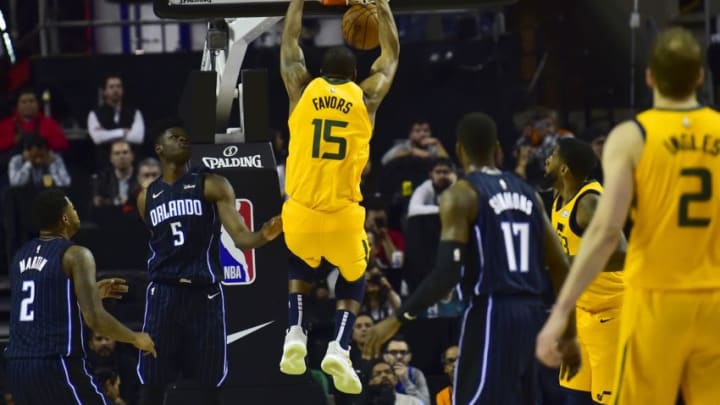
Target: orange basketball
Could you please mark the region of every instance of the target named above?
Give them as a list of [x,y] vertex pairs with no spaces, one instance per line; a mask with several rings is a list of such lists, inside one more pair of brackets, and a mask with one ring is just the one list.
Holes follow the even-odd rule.
[[342,23],[343,36],[346,42],[352,47],[359,50],[368,50],[376,48],[379,44],[378,37],[378,21],[376,5],[371,3],[366,5],[359,4],[351,7],[347,10],[343,16]]

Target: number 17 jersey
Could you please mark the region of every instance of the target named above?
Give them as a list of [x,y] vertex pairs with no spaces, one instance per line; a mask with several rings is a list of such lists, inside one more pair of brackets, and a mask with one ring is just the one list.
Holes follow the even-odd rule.
[[477,219],[471,230],[471,236],[466,257],[462,284],[464,293],[481,297],[489,295],[512,295],[545,298],[549,289],[549,278],[545,268],[544,233],[543,210],[537,204],[534,190],[516,175],[494,169],[485,169],[467,174],[466,180],[474,187],[478,195],[479,205]]
[[632,213],[634,225],[629,241],[625,268],[627,285],[631,287],[666,290],[720,288],[720,113],[704,106],[689,110],[673,110],[653,109],[642,112],[636,118],[645,137],[643,151],[634,173],[635,199]]
[[373,128],[365,103],[362,89],[352,81],[337,81],[319,77],[309,82],[288,120],[290,134],[289,145],[289,153],[286,165],[286,192],[291,199],[307,208],[323,212],[336,212],[352,204],[359,203],[362,199],[360,188],[361,175],[369,157],[369,145]]

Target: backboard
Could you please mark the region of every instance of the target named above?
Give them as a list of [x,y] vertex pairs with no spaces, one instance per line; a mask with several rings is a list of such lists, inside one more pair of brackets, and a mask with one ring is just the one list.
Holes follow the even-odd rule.
[[[190,19],[278,16],[284,15],[288,5],[289,0],[154,0],[154,11],[161,18]],[[485,8],[513,4],[518,0],[392,0],[391,5],[393,12],[405,12],[429,10],[443,10],[462,9]],[[318,0],[305,0],[305,15],[321,15],[325,14],[340,15],[345,8],[341,6],[322,6]]]

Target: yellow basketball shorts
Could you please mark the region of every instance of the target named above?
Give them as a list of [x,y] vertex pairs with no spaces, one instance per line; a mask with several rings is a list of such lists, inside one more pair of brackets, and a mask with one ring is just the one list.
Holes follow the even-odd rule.
[[615,387],[616,399],[613,404],[626,405],[651,404],[656,405],[674,405],[680,389],[686,405],[714,405],[720,403],[720,384],[718,380],[720,373],[720,290],[688,290],[680,291],[627,288],[622,311]]
[[305,207],[289,198],[283,205],[282,213],[283,227],[286,244],[289,250],[311,267],[317,268],[323,258],[339,269],[341,275],[348,281],[352,282],[363,276],[367,266],[370,250],[368,238],[364,228],[365,220],[365,209],[356,203],[336,212],[328,213],[316,211]]
[[611,404],[618,347],[618,342],[620,323],[619,317],[620,309],[608,309],[595,314],[576,307],[576,318],[578,338],[582,357],[581,368],[576,376],[569,381],[560,379],[560,385],[566,388],[579,391],[589,392],[596,403]]

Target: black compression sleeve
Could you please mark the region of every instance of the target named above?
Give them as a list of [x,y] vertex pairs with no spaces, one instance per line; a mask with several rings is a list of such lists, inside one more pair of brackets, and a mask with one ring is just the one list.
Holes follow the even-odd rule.
[[417,289],[403,304],[396,313],[396,317],[402,322],[414,319],[418,313],[435,303],[447,295],[452,288],[457,284],[461,276],[461,271],[465,250],[465,243],[450,241],[440,241],[438,247],[436,263],[434,269],[423,281]]

